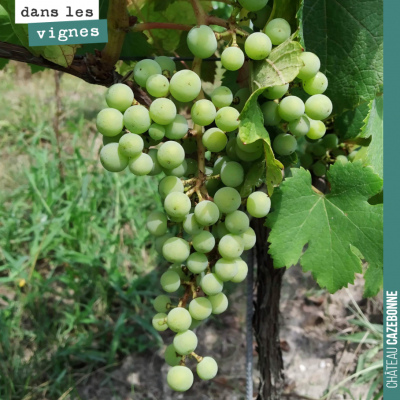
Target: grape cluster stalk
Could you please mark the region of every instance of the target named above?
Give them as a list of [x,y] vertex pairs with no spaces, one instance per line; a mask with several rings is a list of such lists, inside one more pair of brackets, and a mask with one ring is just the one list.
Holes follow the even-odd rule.
[[[165,350],[165,361],[171,367],[166,380],[172,389],[179,392],[188,391],[195,380],[192,371],[187,365],[190,360],[197,362],[196,371],[200,379],[209,380],[215,377],[219,366],[214,358],[196,354],[198,339],[194,330],[212,314],[219,315],[228,309],[228,298],[223,292],[225,282],[240,283],[247,277],[248,266],[242,258],[243,252],[252,248],[256,242],[255,232],[250,226],[250,218],[265,218],[270,211],[271,200],[263,190],[254,191],[243,199],[241,193],[246,174],[254,163],[265,160],[263,140],[245,144],[238,133],[240,113],[251,93],[249,88],[242,88],[234,95],[227,86],[216,87],[208,100],[204,96],[199,72],[202,59],[212,56],[217,49],[217,39],[222,37],[206,25],[197,25],[189,32],[187,40],[189,48],[195,57],[192,70],[186,69],[178,71],[173,60],[164,56],[138,61],[133,70],[134,81],[154,99],[149,109],[137,102],[129,86],[118,83],[109,88],[106,94],[107,108],[99,112],[96,126],[104,138],[99,160],[107,171],[120,172],[127,168],[136,176],[163,174],[158,190],[164,206],[164,212],[154,211],[147,218],[147,229],[155,238],[155,249],[170,265],[160,278],[161,286],[166,293],[153,299],[156,313],[151,323],[157,331],[172,330],[175,334],[173,341]],[[327,86],[327,79],[320,71],[320,62],[315,54],[304,52],[302,58],[304,65],[298,76],[306,92],[311,96],[305,103],[298,97],[288,94],[289,84],[267,88],[260,103],[266,126],[278,125],[284,132],[276,136],[273,142],[274,151],[279,155],[288,156],[296,150],[298,138],[305,135],[312,141],[319,140],[326,132],[324,121],[332,113],[332,103],[323,93]],[[285,20],[279,18],[269,21],[263,31],[249,34],[242,47],[250,60],[263,60],[269,55],[273,47],[281,44],[291,36],[290,26]],[[221,54],[222,65],[229,70],[239,70],[245,62],[245,55],[233,35],[230,44]],[[258,11],[267,4],[265,0],[238,0],[252,11]],[[177,103],[191,104],[191,128],[185,117],[177,112]],[[334,138],[330,138],[329,146],[335,146]],[[169,294],[181,291],[175,298]]]

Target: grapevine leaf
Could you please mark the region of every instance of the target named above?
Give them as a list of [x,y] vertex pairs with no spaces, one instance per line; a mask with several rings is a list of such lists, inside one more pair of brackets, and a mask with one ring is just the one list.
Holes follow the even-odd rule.
[[300,43],[292,41],[298,35],[297,31],[294,35],[279,46],[272,50],[272,51],[266,60],[260,61],[253,61],[252,66],[251,73],[252,91],[259,94],[268,87],[285,84],[293,81],[304,64],[301,60],[300,56],[303,50]]
[[319,56],[321,61],[321,71],[328,77],[329,85],[325,94],[332,100],[335,114],[340,114],[344,111],[352,109],[362,102],[367,102],[373,99],[383,81],[383,0],[352,1],[344,0],[304,0],[303,17],[303,26],[304,38],[307,50],[313,52]]
[[[193,8],[189,2],[176,1],[171,3],[162,11],[157,11],[157,2],[149,2],[142,8],[141,13],[146,21],[157,22],[182,23],[183,24],[196,24],[196,17],[193,12]],[[181,31],[177,30],[155,29],[150,32],[155,41],[155,45],[159,44],[167,52],[173,52],[178,46],[180,41]],[[213,9],[210,1],[201,1],[201,5],[207,12]]]
[[268,193],[271,197],[275,186],[278,186],[282,180],[282,175],[281,170],[283,167],[281,163],[277,160],[276,160],[273,152],[271,146],[270,138],[268,132],[264,126],[264,120],[262,112],[257,100],[258,96],[252,96],[245,106],[240,116],[239,132],[240,138],[243,143],[252,143],[259,139],[264,139],[264,149],[266,161],[266,180]]
[[239,71],[232,71],[224,70],[223,76],[221,82],[221,86],[225,86],[229,88],[232,92],[234,95],[240,88],[240,87],[238,83]]
[[303,14],[304,4],[304,0],[300,0],[300,3],[299,8],[296,15],[298,22],[299,35],[300,43],[303,47],[305,49],[304,33],[303,24]]
[[364,161],[364,165],[372,167],[375,173],[377,173],[383,179],[383,96],[377,96],[369,105],[370,110],[360,134],[359,138],[367,138],[372,137],[372,140],[368,148],[366,157]]
[[334,124],[335,130],[338,134],[343,140],[347,140],[356,138],[361,132],[361,128],[363,127],[365,118],[367,117],[369,110],[369,106],[368,102],[366,102],[361,104],[352,110],[346,111],[336,118]]
[[242,187],[240,191],[240,194],[242,198],[248,197],[254,190],[255,187],[260,187],[263,183],[263,177],[265,174],[265,161],[254,163],[247,173]]
[[54,63],[62,66],[67,67],[72,64],[76,50],[76,49],[82,45],[64,45],[60,46],[45,46],[41,52],[41,55],[48,60]]
[[[15,34],[11,24],[9,16],[6,10],[0,4],[0,41],[14,44],[21,45],[21,43],[18,38]],[[4,67],[10,60],[1,58],[0,59],[0,70],[4,68]]]
[[[271,254],[276,268],[289,267],[300,261],[304,271],[311,271],[319,285],[326,288],[332,293],[354,282],[354,274],[362,272],[360,258],[354,253],[361,254],[370,264],[366,275],[367,283],[366,295],[373,295],[379,290],[380,284],[372,285],[369,279],[381,276],[383,271],[383,205],[369,205],[368,200],[382,189],[382,179],[369,168],[364,168],[361,162],[344,164],[334,164],[330,169],[327,176],[331,186],[331,193],[326,195],[316,193],[312,190],[310,173],[302,168],[291,170],[293,177],[285,180],[272,198],[273,212],[267,217],[266,226],[272,229],[269,237]],[[306,249],[303,254],[303,248],[307,245]]]

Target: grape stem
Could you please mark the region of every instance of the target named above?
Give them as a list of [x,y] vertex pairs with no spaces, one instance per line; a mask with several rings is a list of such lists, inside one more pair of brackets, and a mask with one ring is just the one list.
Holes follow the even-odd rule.
[[316,194],[320,195],[324,195],[324,193],[323,193],[313,186],[312,185],[312,189]]
[[203,359],[204,358],[198,355],[194,352],[193,351],[190,355],[194,358],[195,358],[198,363],[200,363]]

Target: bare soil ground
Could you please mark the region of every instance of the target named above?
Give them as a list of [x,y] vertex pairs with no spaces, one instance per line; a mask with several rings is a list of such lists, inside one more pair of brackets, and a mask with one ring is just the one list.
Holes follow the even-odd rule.
[[[281,305],[281,343],[285,367],[286,385],[283,398],[288,399],[310,398],[319,400],[326,392],[327,388],[335,385],[354,372],[360,351],[357,345],[350,345],[346,342],[334,340],[336,335],[350,332],[355,328],[347,322],[354,317],[347,307],[350,301],[349,293],[344,289],[333,295],[319,289],[310,275],[302,273],[301,268],[297,266],[288,270],[284,277]],[[217,359],[220,367],[217,379],[209,382],[200,381],[196,376],[194,386],[186,394],[173,393],[166,383],[167,366],[163,360],[163,349],[155,353],[133,354],[126,358],[121,365],[111,372],[103,370],[92,375],[86,386],[80,388],[81,398],[87,400],[169,400],[176,399],[199,400],[241,400],[245,398],[245,284],[230,296],[230,307],[228,312],[196,329],[200,342],[197,353],[211,355]],[[363,280],[360,275],[349,291],[371,322],[381,323],[382,315],[382,299],[362,300]],[[355,398],[365,398],[369,386],[346,385]],[[259,383],[257,369],[253,368],[254,397]],[[335,394],[331,399],[351,399],[350,395]],[[254,350],[254,365],[257,366],[257,354]],[[166,344],[171,341],[172,336],[164,339]]]

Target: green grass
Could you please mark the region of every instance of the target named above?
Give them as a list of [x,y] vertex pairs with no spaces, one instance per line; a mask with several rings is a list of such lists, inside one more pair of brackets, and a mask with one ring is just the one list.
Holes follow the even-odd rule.
[[95,132],[94,117],[103,106],[103,88],[88,85],[69,76],[62,76],[63,117],[60,128],[61,162],[57,155],[57,142],[53,127],[55,111],[54,74],[50,72],[40,73],[27,80],[20,77],[21,70],[11,65],[0,76],[0,212],[0,399],[57,399],[72,387],[69,398],[79,398],[74,387],[77,382],[96,369],[118,362],[124,355],[157,346],[162,340],[151,325],[150,316],[153,312],[150,301],[160,290],[154,267],[159,261],[143,223],[150,211],[161,207],[157,192],[157,178],[138,178],[129,173],[113,174],[105,172],[98,163],[98,153],[101,141]]

